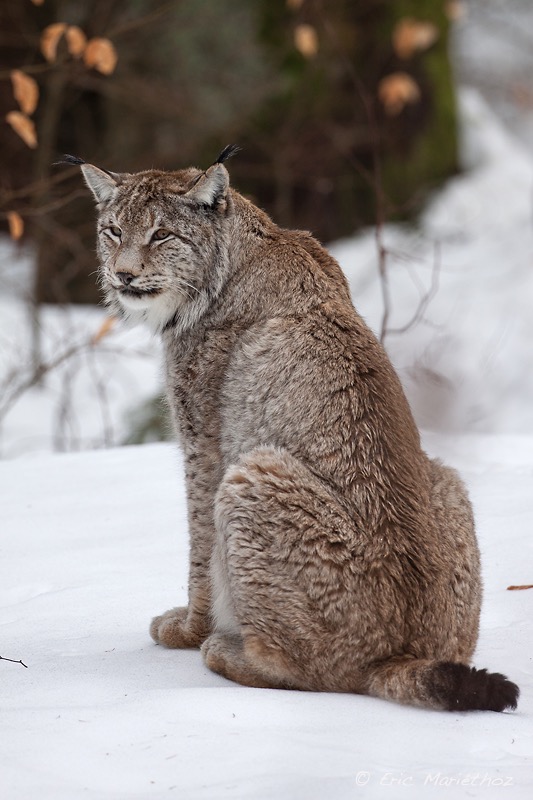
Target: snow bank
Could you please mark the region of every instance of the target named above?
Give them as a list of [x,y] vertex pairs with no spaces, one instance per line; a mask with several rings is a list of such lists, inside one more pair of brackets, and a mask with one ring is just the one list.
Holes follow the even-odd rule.
[[402,797],[427,800],[452,786],[446,797],[508,797],[530,797],[533,780],[533,675],[531,657],[533,591],[506,591],[507,585],[532,583],[533,473],[533,439],[513,437],[427,435],[426,447],[461,469],[473,496],[484,565],[485,601],[476,665],[507,673],[523,690],[517,713],[433,713],[365,697],[248,689],[229,682],[205,669],[198,651],[169,651],[150,642],[147,629],[151,616],[186,600],[187,564],[187,527],[180,459],[172,445],[150,445],[79,454],[53,455],[0,463],[0,482],[2,486],[0,588],[1,656],[23,660],[28,667],[1,661],[2,746],[0,750],[0,796],[20,800],[125,799],[175,796],[189,800],[307,800]]

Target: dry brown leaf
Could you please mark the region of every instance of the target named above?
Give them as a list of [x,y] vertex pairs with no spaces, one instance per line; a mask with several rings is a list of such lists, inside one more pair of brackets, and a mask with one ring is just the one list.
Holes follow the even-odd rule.
[[31,1],[35,6],[39,6],[43,5],[44,1],[45,0],[31,0]]
[[29,147],[33,149],[37,148],[37,136],[35,126],[32,120],[23,113],[18,111],[11,111],[6,116],[6,120],[25,143]]
[[298,10],[303,4],[304,0],[286,0],[287,7],[292,10]]
[[29,115],[34,112],[38,102],[39,96],[39,89],[35,80],[30,76],[19,70],[15,69],[10,72],[13,88],[14,96],[18,103],[23,113]]
[[66,23],[59,22],[50,25],[45,28],[41,34],[40,45],[41,51],[47,61],[52,62],[56,59],[58,43],[65,32],[67,28]]
[[112,73],[116,66],[118,58],[116,51],[113,44],[109,39],[96,37],[90,40],[87,44],[83,55],[86,66],[95,69],[103,74],[108,75]]
[[308,24],[301,24],[296,26],[294,33],[294,38],[295,46],[304,57],[311,58],[315,56],[318,51],[319,44],[318,37],[316,30],[314,27]]
[[112,316],[104,319],[104,320],[100,327],[97,331],[92,337],[91,342],[94,345],[98,343],[112,331],[117,321],[117,317]]
[[396,72],[382,79],[379,84],[378,89],[379,98],[383,105],[386,113],[390,116],[397,116],[404,108],[408,104],[413,104],[419,101],[420,97],[420,90],[417,84],[411,76],[404,72]]
[[393,47],[397,55],[402,59],[410,59],[416,52],[425,50],[432,46],[439,37],[439,32],[437,27],[433,23],[409,18],[404,18],[399,21],[395,27],[392,35]]
[[65,35],[69,54],[76,58],[80,58],[83,54],[87,43],[87,39],[84,32],[77,26],[69,26],[66,31]]
[[21,216],[17,212],[11,211],[7,213],[7,217],[9,228],[10,235],[13,240],[18,241],[22,236],[24,232],[24,222]]
[[533,589],[533,584],[529,585],[512,585],[507,587],[507,590],[522,590]]

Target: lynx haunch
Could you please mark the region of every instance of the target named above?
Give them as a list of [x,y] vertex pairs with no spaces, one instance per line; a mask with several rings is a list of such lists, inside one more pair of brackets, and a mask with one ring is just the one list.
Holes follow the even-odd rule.
[[168,399],[184,454],[190,536],[189,606],[170,610],[152,620],[151,635],[156,642],[173,648],[200,647],[206,664],[221,675],[248,686],[367,694],[428,708],[454,710],[516,708],[518,688],[503,676],[468,666],[477,641],[481,594],[480,566],[471,505],[458,474],[426,456],[400,383],[383,349],[353,307],[346,280],[334,259],[307,233],[280,229],[268,216],[231,188],[223,162],[233,151],[228,147],[210,168],[114,174],[77,160],[97,201],[100,277],[109,304],[117,311],[160,332],[165,346]]

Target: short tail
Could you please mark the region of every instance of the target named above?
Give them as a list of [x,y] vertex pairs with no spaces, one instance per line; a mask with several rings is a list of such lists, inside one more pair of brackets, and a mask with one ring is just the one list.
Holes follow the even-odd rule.
[[404,703],[434,709],[453,711],[483,710],[500,711],[516,708],[519,695],[519,687],[500,673],[491,673],[484,669],[479,670],[461,663],[412,659],[393,659],[375,666],[368,676],[367,694]]

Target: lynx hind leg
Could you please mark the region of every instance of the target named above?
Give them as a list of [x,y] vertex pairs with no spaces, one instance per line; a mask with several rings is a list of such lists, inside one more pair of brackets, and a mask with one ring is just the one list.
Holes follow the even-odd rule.
[[213,633],[204,643],[201,649],[204,660],[208,668],[228,679],[246,686],[257,688],[291,688],[292,684],[287,680],[288,676],[283,669],[276,671],[273,661],[260,663],[245,651],[243,638],[239,634]]
[[503,675],[468,666],[477,640],[481,596],[480,565],[472,510],[465,486],[456,472],[437,461],[431,461],[432,511],[437,523],[439,551],[447,563],[450,578],[447,584],[452,618],[455,613],[449,640],[445,643],[446,656],[437,658],[394,657],[376,664],[369,669],[366,690],[369,694],[386,699],[428,708],[453,711],[484,710],[499,711],[516,708],[519,695],[519,688]]
[[[353,522],[343,515],[334,498],[304,465],[285,451],[261,446],[246,454],[237,465],[229,468],[220,486],[215,503],[215,521],[221,546],[225,547],[229,580],[235,614],[242,636],[242,643],[209,639],[204,646],[204,656],[209,667],[234,680],[253,686],[266,685],[284,688],[342,690],[330,665],[332,631],[341,629],[349,612],[343,605],[353,607],[353,597],[347,592],[341,567],[351,559],[345,541],[353,532]],[[350,666],[350,683],[353,687],[354,662]]]
[[454,659],[469,662],[476,646],[478,635],[482,593],[480,570],[480,558],[476,535],[472,508],[465,485],[455,470],[445,466],[437,460],[431,460],[430,464],[432,489],[431,498],[432,512],[438,528],[441,553],[450,559],[450,582],[456,617],[455,625],[457,648]]

